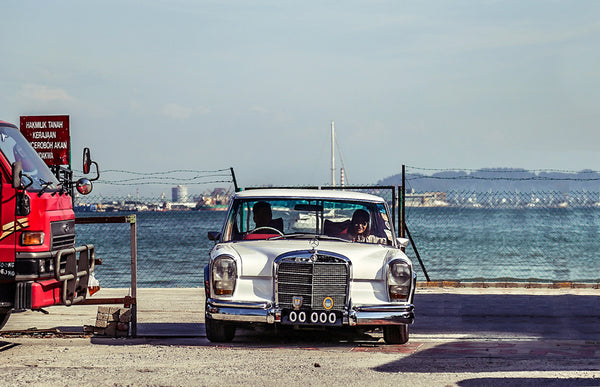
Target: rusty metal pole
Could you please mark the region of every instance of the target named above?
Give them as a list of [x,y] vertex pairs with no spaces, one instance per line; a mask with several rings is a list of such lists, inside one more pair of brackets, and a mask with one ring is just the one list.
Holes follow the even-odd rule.
[[406,194],[405,188],[406,184],[405,183],[405,166],[403,163],[402,168],[402,184],[400,196],[400,236],[405,239],[405,192]]
[[129,218],[130,225],[131,245],[131,296],[135,301],[131,306],[131,333],[132,337],[137,337],[137,228],[136,215],[130,215]]
[[237,182],[233,167],[230,167],[230,170],[234,186],[234,188],[235,192],[239,192],[240,190],[237,184]]

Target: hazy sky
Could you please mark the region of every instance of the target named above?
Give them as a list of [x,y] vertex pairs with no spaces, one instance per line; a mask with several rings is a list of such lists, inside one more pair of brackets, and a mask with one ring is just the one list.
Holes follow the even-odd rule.
[[21,115],[70,114],[74,165],[79,169],[81,148],[88,145],[103,170],[154,172],[182,169],[210,170],[234,167],[240,185],[318,185],[330,182],[330,122],[334,121],[349,184],[368,184],[400,172],[402,164],[423,168],[453,168],[518,167],[532,169],[600,170],[598,131],[600,116],[600,3],[596,1],[448,1],[210,1],[188,0],[142,1],[24,1],[3,2],[1,8],[0,119],[17,123]]

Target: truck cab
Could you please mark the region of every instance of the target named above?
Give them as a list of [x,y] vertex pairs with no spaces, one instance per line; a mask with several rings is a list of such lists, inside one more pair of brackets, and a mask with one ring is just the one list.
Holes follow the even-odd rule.
[[[94,271],[94,247],[90,245],[75,247],[75,215],[73,211],[73,187],[85,194],[91,192],[91,182],[85,178],[76,183],[70,180],[71,172],[64,168],[57,168],[54,174],[23,136],[15,125],[0,120],[0,328],[4,325],[13,309],[38,309],[53,305],[71,305],[85,300],[89,276]],[[88,150],[84,168],[87,172],[92,163]]]

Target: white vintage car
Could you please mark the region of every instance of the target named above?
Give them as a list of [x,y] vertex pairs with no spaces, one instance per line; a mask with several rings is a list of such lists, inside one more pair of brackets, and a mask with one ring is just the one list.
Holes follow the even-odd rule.
[[251,326],[255,324],[282,325],[311,329],[355,329],[362,332],[382,329],[385,343],[402,344],[409,340],[409,326],[414,320],[413,298],[417,279],[412,264],[401,248],[408,241],[396,237],[387,203],[381,197],[348,191],[285,189],[257,189],[236,193],[229,206],[227,218],[221,232],[209,232],[209,239],[217,241],[210,253],[210,260],[204,271],[206,298],[206,329],[208,340],[215,342],[227,342],[234,338],[236,327]]

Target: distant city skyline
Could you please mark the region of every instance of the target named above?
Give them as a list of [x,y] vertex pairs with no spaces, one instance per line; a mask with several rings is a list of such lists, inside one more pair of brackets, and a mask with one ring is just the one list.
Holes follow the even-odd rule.
[[[339,152],[337,174],[343,160],[347,185],[371,184],[400,172],[401,164],[438,169],[469,169],[507,167],[531,169],[600,170],[598,134],[600,85],[600,22],[600,2],[590,0],[568,1],[388,1],[328,3],[307,1],[302,3],[182,0],[142,2],[135,0],[94,2],[35,0],[3,3],[0,39],[2,46],[0,119],[18,124],[21,115],[65,114],[70,116],[73,166],[79,170],[81,149],[87,145],[100,166],[101,180],[95,183],[94,194],[139,194],[156,196],[170,191],[170,186],[102,184],[114,177],[109,171],[152,173],[179,170],[207,171],[234,168],[239,186],[278,185],[324,185],[330,182],[330,123],[334,121]],[[191,196],[207,188],[200,184],[189,187]]]

